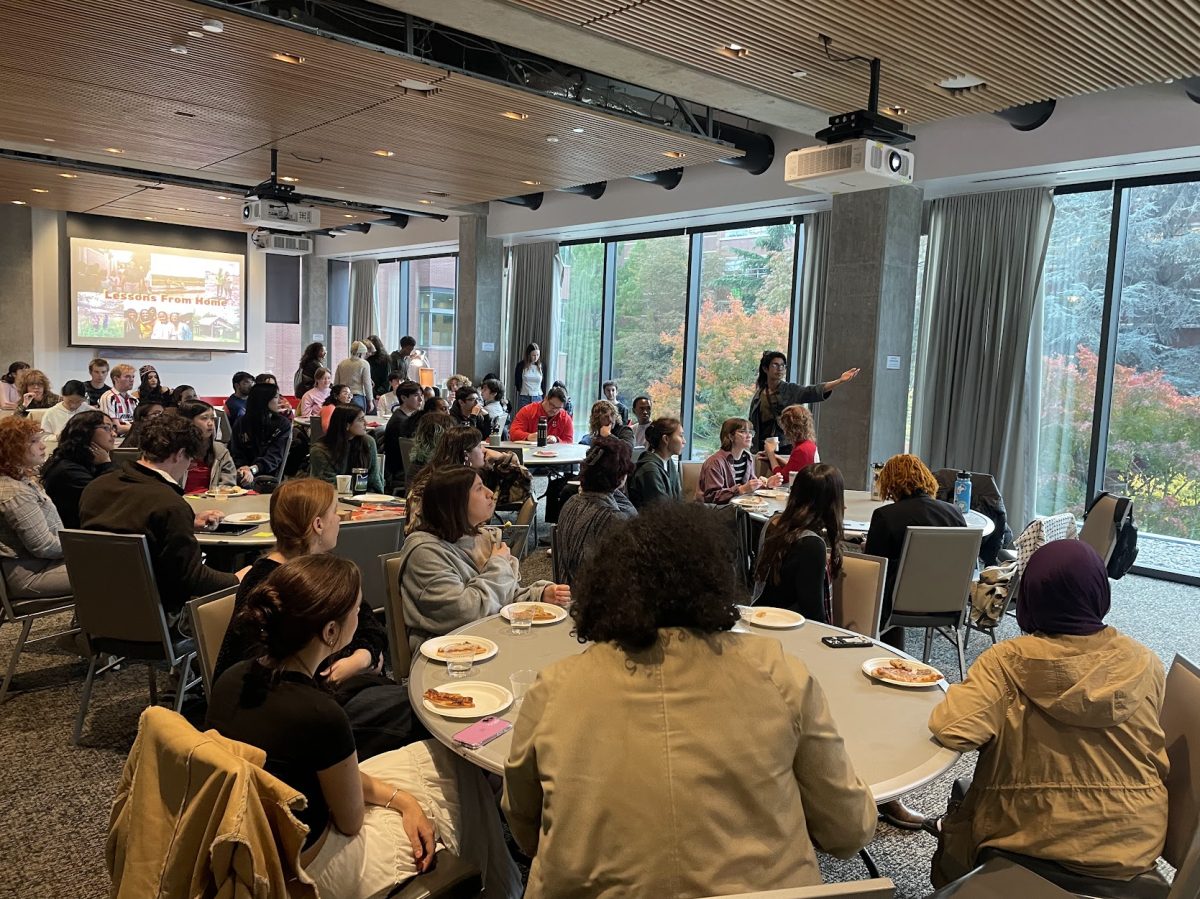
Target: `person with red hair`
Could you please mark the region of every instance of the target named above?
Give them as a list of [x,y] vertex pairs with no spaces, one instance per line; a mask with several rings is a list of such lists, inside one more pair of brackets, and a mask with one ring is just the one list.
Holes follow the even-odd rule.
[[55,505],[33,476],[46,459],[45,435],[38,421],[13,416],[0,420],[0,572],[3,576],[10,596],[14,598],[32,598],[70,595],[71,588],[58,535],[63,525]]

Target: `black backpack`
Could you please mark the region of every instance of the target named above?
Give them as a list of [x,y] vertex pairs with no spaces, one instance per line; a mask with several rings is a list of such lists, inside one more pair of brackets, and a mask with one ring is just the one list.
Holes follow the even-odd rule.
[[[1133,566],[1138,554],[1138,547],[1137,543],[1138,533],[1134,520],[1132,502],[1128,497],[1115,497],[1116,501],[1113,516],[1116,533],[1115,545],[1106,566],[1109,577],[1115,580],[1123,577]],[[1100,492],[1085,511],[1085,518],[1100,499],[1111,494]]]

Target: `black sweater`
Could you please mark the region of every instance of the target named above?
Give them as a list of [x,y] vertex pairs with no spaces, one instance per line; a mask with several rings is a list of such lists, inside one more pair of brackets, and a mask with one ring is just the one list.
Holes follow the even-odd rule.
[[51,461],[44,470],[42,476],[44,488],[56,507],[65,528],[74,529],[80,528],[80,502],[84,489],[96,478],[116,468],[116,463],[110,462],[92,466],[81,464],[72,460],[60,457]]

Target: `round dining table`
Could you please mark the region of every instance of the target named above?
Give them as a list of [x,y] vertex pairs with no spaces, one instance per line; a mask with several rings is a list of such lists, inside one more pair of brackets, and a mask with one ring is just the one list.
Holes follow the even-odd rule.
[[[526,467],[533,466],[544,466],[557,467],[578,465],[583,462],[589,447],[575,443],[557,443],[539,447],[534,439],[527,441],[504,441],[492,448],[516,453]],[[539,455],[539,453],[546,453],[554,455]]]
[[[845,510],[842,530],[850,534],[864,534],[868,531],[873,511],[891,502],[871,499],[870,491],[844,490]],[[763,500],[765,505],[744,505],[746,512],[754,519],[765,522],[785,508],[788,496],[788,487],[780,487],[754,494],[754,498]],[[990,518],[975,510],[969,510],[965,516],[968,527],[983,528],[983,537],[990,535],[995,530],[995,524]],[[736,497],[733,502],[741,504]]]
[[[917,688],[893,686],[873,680],[862,671],[862,662],[878,656],[913,658],[881,643],[867,648],[829,648],[820,642],[823,636],[852,634],[842,629],[809,621],[796,628],[783,630],[758,627],[743,621],[734,630],[780,641],[785,651],[803,661],[824,690],[831,712],[858,775],[869,785],[877,803],[898,797],[942,775],[961,755],[938,744],[927,729],[929,714],[944,696],[945,684]],[[512,636],[510,623],[499,615],[478,620],[453,632],[456,636],[482,636],[498,644],[498,653],[490,659],[475,664],[465,680],[489,682],[510,689],[509,675],[520,669],[538,669],[586,649],[572,636],[573,624],[570,618],[546,625],[535,625],[528,635]],[[423,692],[431,688],[452,691],[456,682],[448,677],[445,664],[415,652],[408,682],[411,706],[433,737],[472,763],[501,776],[511,745],[511,731],[478,749],[467,749],[453,740],[453,735],[478,719],[447,718],[424,707]],[[520,710],[511,706],[497,715],[515,724]]]
[[[253,493],[239,496],[211,496],[204,494],[193,494],[184,496],[196,513],[211,510],[221,511],[227,516],[239,513],[248,513],[264,515],[260,526],[247,533],[239,535],[214,533],[196,531],[197,542],[202,546],[211,547],[263,548],[274,545],[275,538],[270,526],[269,515],[270,495]],[[338,507],[341,512],[352,513],[358,509],[355,505],[343,502],[339,499]],[[390,517],[391,514],[402,515],[402,507],[398,507],[395,513],[378,512],[371,514],[368,518]],[[342,528],[352,528],[355,521],[344,521]]]

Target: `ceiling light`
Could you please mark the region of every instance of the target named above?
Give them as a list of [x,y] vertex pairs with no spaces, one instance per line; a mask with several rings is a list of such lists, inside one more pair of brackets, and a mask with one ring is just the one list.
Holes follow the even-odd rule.
[[439,88],[428,82],[409,78],[397,82],[395,86],[407,92],[411,92],[424,95],[431,95],[439,92]]
[[32,188],[32,192],[40,194],[44,194],[49,193],[49,189],[37,188]]
[[353,214],[343,214],[344,219],[345,218],[350,219],[354,218]]
[[299,178],[291,176],[281,176],[278,180],[288,183],[298,183]]
[[383,149],[377,149],[379,150],[372,151],[374,155],[385,158],[390,158],[395,156],[394,151],[387,150]]
[[27,205],[26,201],[18,200],[14,200],[10,202],[14,205],[18,205],[20,206]]
[[419,203],[423,205],[432,205],[434,201],[427,199],[423,198],[418,200]]
[[43,141],[52,143],[57,141],[55,139],[46,137],[48,138],[43,138]]
[[963,74],[945,78],[938,82],[938,86],[952,93],[961,93],[986,87],[985,79],[971,74]]
[[187,55],[188,49],[183,43],[174,43],[169,48],[169,52],[180,55]]
[[548,134],[545,138],[546,142],[551,143],[556,143],[560,141],[560,138],[556,135],[552,134]]
[[726,58],[739,59],[746,57],[749,53],[749,49],[742,45],[735,43],[728,43],[717,51]]
[[272,58],[281,62],[293,65],[298,65],[305,62],[305,58],[299,55],[283,52],[276,52],[271,54]]
[[579,126],[572,128],[573,133],[580,134],[584,133],[585,129]]
[[790,76],[796,78],[804,78],[808,76],[808,72],[804,70],[795,70],[790,73]]
[[224,28],[223,24],[220,20],[214,19],[204,19],[201,24],[201,28],[205,31],[210,33],[219,34],[223,32]]
[[664,151],[663,155],[670,158],[675,159],[680,159],[685,157],[686,155],[684,152],[671,150],[673,151]]
[[105,152],[116,155],[121,155],[125,152],[123,149],[112,147],[104,148]]
[[74,179],[78,178],[78,175],[71,173],[67,173],[59,173],[59,177],[67,179]]
[[183,207],[175,207],[176,211],[179,211],[184,212],[189,211],[189,210]]
[[189,30],[187,33],[188,36],[195,38],[199,38],[203,37],[203,32],[196,30]]
[[523,121],[529,118],[528,114],[522,113],[520,112],[506,111],[500,114],[507,119],[518,121]]
[[219,200],[225,201],[230,199],[230,197],[225,195],[218,195],[217,198]]
[[432,196],[441,197],[446,197],[447,193],[442,191],[434,190],[427,190],[426,193]]
[[521,183],[525,185],[532,186],[539,186],[542,182],[535,180],[522,180]]
[[887,108],[889,112],[894,115],[901,116],[905,115],[909,112],[906,107],[899,105],[892,105]]
[[152,221],[154,220],[152,216],[144,216],[143,219],[148,221]]

